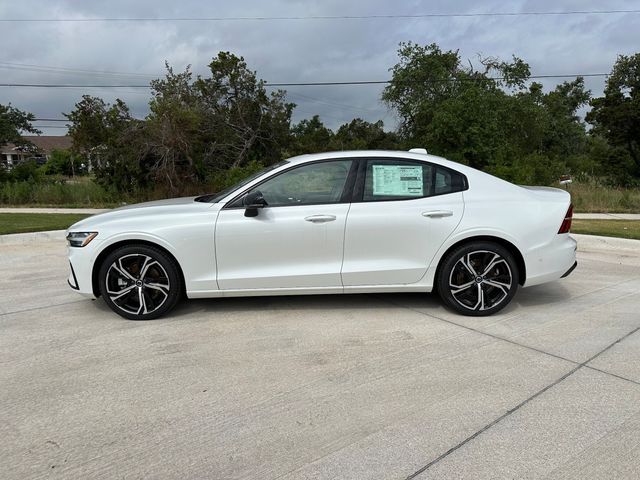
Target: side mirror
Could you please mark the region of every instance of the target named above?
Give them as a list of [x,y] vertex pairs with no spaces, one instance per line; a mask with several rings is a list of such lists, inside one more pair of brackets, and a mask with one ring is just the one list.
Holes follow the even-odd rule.
[[258,209],[264,208],[267,204],[266,200],[264,199],[263,194],[259,191],[255,191],[248,194],[243,198],[243,204],[245,207],[245,217],[256,217],[258,214]]

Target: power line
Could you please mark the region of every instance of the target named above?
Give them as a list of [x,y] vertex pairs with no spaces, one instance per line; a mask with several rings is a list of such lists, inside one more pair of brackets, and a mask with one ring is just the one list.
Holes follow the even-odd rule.
[[157,75],[143,73],[123,72],[105,71],[86,69],[38,65],[9,62],[0,61],[0,68],[11,70],[20,70],[40,72],[64,74],[83,74],[103,76],[134,77],[157,78]]
[[[0,83],[0,87],[25,88],[150,88],[150,85],[134,84],[42,84],[16,83]],[[366,81],[339,81],[317,82],[265,82],[264,85],[268,87],[314,86],[333,86],[356,85],[373,85],[388,84],[392,82],[391,80],[368,80]],[[527,79],[541,79],[562,78],[585,77],[606,77],[610,73],[587,73],[583,74],[564,74],[542,75],[531,75]],[[411,82],[414,83],[424,83],[453,82],[493,80],[505,80],[505,77],[483,77],[479,78],[458,78],[438,79],[430,80],[426,82]]]
[[241,21],[289,21],[312,20],[358,20],[381,19],[411,19],[434,18],[471,17],[503,17],[526,16],[558,16],[581,15],[599,15],[640,13],[638,9],[631,10],[590,10],[556,11],[506,12],[451,13],[398,14],[360,15],[322,15],[300,16],[256,16],[204,17],[171,17],[93,18],[10,18],[0,19],[0,22],[74,22],[78,23],[101,22],[210,22]]

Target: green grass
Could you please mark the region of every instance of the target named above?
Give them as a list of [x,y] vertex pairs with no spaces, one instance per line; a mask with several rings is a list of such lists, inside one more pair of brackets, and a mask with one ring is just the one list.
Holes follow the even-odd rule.
[[4,234],[33,232],[53,230],[62,230],[67,228],[76,222],[89,216],[82,214],[59,214],[37,213],[0,213],[0,234]]
[[576,212],[587,213],[640,213],[640,189],[636,188],[616,188],[582,183],[574,183],[569,186],[568,190],[572,196],[572,200]]
[[10,182],[0,183],[0,206],[43,206],[101,208],[114,206],[122,200],[109,192],[89,178],[85,177],[73,182],[66,181],[50,182]]
[[633,239],[640,239],[640,221],[628,220],[582,220],[574,219],[572,222],[571,232],[578,234],[587,234],[614,237]]

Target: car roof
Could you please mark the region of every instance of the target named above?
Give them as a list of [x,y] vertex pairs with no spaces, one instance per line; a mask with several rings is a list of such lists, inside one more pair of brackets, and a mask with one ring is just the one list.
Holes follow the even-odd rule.
[[396,158],[425,161],[451,168],[466,174],[472,174],[478,171],[467,166],[435,155],[397,150],[353,150],[349,151],[338,151],[299,155],[291,158],[286,161],[290,164],[301,164],[309,162],[328,159],[351,158]]

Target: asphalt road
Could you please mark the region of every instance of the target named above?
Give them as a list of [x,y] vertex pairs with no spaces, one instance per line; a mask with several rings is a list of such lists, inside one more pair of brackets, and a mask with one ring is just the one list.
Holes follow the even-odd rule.
[[100,301],[83,300],[66,287],[67,265],[63,243],[44,239],[21,245],[0,244],[0,477],[4,479],[51,478],[131,479],[144,478],[214,479],[559,478],[639,478],[640,467],[640,249],[617,253],[605,250],[579,251],[579,268],[567,279],[543,286],[520,290],[514,302],[498,316],[477,319],[458,316],[444,309],[434,295],[405,294],[198,300],[183,305],[169,318],[139,323],[118,318]]

